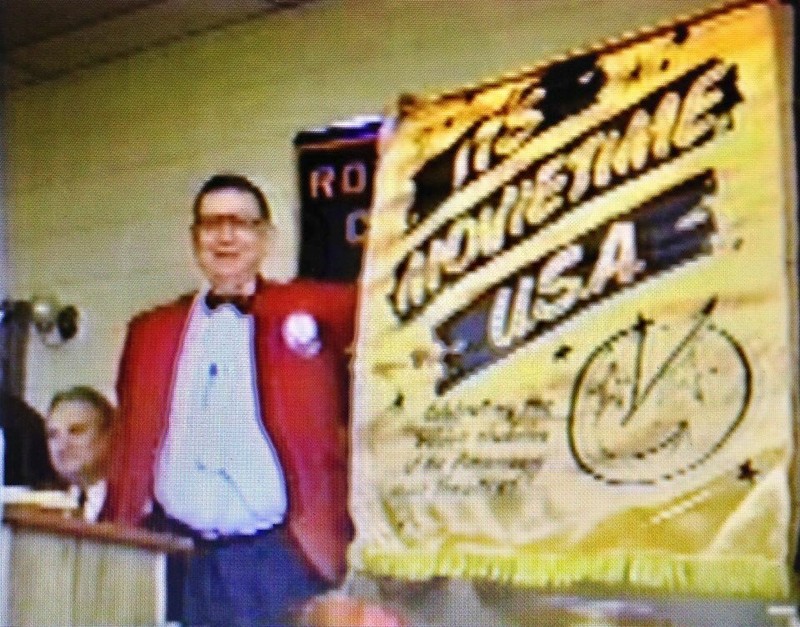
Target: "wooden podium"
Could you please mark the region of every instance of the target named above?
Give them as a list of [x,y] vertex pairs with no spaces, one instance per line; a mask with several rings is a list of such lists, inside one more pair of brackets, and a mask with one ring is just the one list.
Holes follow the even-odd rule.
[[166,554],[174,552],[186,552],[192,549],[191,541],[184,538],[106,523],[90,524],[61,512],[29,507],[6,506],[0,531],[0,624],[21,626],[30,625],[157,625],[166,623]]

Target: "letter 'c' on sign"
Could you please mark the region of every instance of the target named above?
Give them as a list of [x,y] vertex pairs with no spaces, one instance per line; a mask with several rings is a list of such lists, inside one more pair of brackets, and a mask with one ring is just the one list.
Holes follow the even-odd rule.
[[362,245],[365,243],[369,221],[369,214],[367,209],[358,209],[348,214],[345,223],[345,235],[347,242],[353,245]]

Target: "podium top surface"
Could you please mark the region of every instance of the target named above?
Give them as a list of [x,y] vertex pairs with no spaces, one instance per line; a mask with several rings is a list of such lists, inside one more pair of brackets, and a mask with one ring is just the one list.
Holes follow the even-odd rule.
[[130,546],[152,551],[170,553],[191,551],[194,547],[191,539],[171,534],[161,533],[134,527],[122,526],[107,522],[91,523],[76,517],[68,511],[42,508],[24,505],[7,505],[3,512],[3,523],[17,530],[38,532],[94,541],[100,543],[106,543]]

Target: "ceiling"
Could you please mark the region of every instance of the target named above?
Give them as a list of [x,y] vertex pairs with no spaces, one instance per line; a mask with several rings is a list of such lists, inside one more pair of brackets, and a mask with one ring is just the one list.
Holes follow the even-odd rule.
[[259,17],[271,12],[292,9],[316,0],[0,0],[0,69],[7,90],[46,82],[88,68],[230,25]]

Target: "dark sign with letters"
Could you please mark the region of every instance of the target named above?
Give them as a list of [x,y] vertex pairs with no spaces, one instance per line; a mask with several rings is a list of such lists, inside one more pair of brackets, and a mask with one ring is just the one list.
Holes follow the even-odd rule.
[[376,140],[380,119],[369,118],[301,132],[295,138],[299,171],[301,212],[300,276],[335,281],[356,281],[360,272],[362,252],[367,233],[376,159]]

